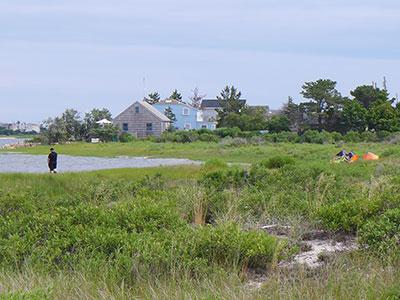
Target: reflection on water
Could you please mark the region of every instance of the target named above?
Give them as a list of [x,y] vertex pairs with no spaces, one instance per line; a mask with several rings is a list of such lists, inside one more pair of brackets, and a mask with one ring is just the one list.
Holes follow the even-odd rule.
[[[83,157],[59,155],[58,162],[58,172],[76,172],[96,170],[122,168],[144,168],[162,166],[184,165],[193,164],[201,164],[197,162],[186,159],[179,159],[169,158],[163,159],[155,158],[133,157],[104,158],[96,157]],[[0,154],[0,172],[35,173],[43,173],[48,172],[47,165],[47,155],[31,155],[11,153],[6,153],[4,154]]]

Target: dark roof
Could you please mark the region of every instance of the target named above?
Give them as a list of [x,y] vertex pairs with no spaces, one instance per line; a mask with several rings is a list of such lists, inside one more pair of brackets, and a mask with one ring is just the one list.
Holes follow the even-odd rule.
[[[201,108],[208,107],[213,108],[217,108],[221,107],[219,100],[220,101],[225,101],[227,100],[210,99],[203,99],[201,104]],[[241,99],[239,100],[242,104],[246,104],[246,100],[245,99]]]

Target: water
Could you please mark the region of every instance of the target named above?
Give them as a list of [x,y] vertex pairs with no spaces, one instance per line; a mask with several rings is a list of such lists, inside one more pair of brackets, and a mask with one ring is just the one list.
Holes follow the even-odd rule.
[[0,149],[6,145],[23,144],[25,140],[24,139],[12,138],[2,138],[4,137],[0,138]]
[[[75,156],[59,155],[58,160],[58,172],[76,172],[122,168],[146,168],[162,166],[187,165],[201,163],[185,159],[166,158],[164,159],[156,158],[134,157],[101,158],[99,157],[83,157]],[[43,155],[32,155],[12,153],[0,154],[0,173],[44,173],[48,172],[47,161],[47,156]]]

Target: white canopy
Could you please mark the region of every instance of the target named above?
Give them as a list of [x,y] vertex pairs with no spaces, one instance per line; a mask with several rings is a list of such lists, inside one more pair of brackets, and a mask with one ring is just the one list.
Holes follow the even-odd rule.
[[95,122],[98,124],[103,125],[108,124],[112,124],[112,122],[106,119],[102,119],[102,120]]

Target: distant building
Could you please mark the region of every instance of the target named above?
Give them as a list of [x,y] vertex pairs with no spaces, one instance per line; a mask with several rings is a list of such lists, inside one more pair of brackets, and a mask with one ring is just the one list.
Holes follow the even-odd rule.
[[38,133],[40,133],[40,125],[38,124],[21,122],[17,121],[19,122],[9,123],[0,123],[0,127],[2,127],[12,131],[17,131],[27,133],[33,132]]
[[129,133],[135,136],[140,138],[148,136],[160,136],[163,132],[169,128],[171,121],[166,116],[151,105],[146,102],[142,101],[136,101],[114,119],[113,123],[123,132]]
[[196,108],[188,104],[180,102],[176,100],[172,99],[166,99],[152,105],[159,111],[164,114],[169,107],[175,116],[176,120],[172,125],[179,130],[202,129],[202,128],[207,129],[214,130],[216,127],[216,121],[212,121],[204,118],[204,111]]
[[[218,117],[218,109],[222,108],[221,104],[222,102],[227,100],[209,99],[203,99],[201,103],[201,108],[203,116],[203,119],[210,122],[216,122]],[[247,104],[245,99],[242,99],[238,101],[242,101],[243,105]]]

